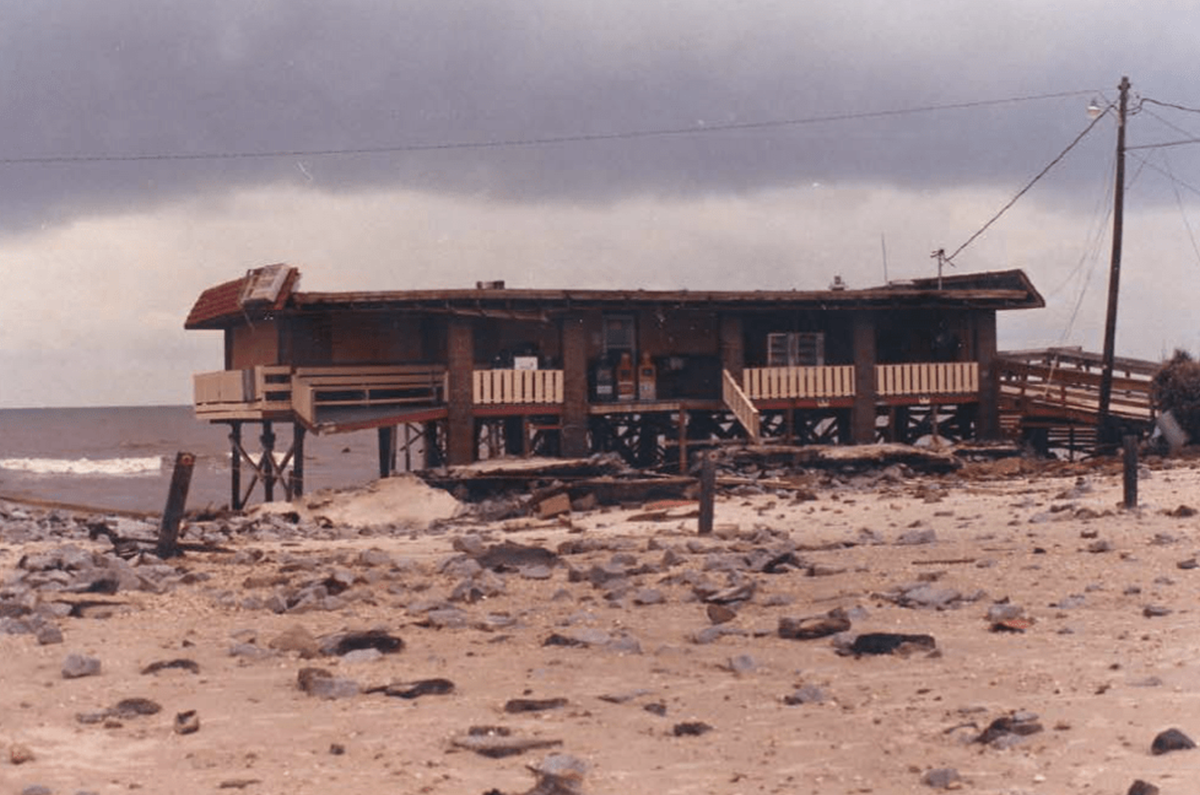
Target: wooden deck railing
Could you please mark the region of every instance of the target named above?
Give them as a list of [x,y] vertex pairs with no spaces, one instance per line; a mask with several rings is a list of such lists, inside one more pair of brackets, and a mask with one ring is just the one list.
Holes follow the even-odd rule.
[[[1102,362],[1098,356],[1068,349],[1005,354],[996,359],[1001,409],[1028,418],[1056,418],[1094,424],[1098,420]],[[1147,422],[1153,420],[1155,413],[1150,394],[1150,380],[1157,367],[1154,363],[1123,359],[1115,365],[1110,405],[1111,415]]]
[[477,404],[561,404],[563,400],[563,370],[521,370],[497,369],[493,370],[475,370],[473,374],[473,400]]
[[256,419],[273,412],[290,410],[292,397],[291,368],[286,366],[260,366],[250,368],[194,374],[194,406],[197,417],[201,419]]
[[774,399],[826,399],[855,396],[855,374],[853,365],[745,368],[743,372],[743,390],[751,400]]
[[756,444],[760,443],[761,434],[759,413],[746,394],[739,386],[728,370],[723,370],[723,387],[722,394],[724,402],[746,431],[751,441]]
[[292,375],[292,405],[297,415],[311,426],[317,423],[317,411],[321,408],[341,407],[396,406],[407,404],[429,404],[442,402],[445,394],[446,369],[439,365],[398,365],[394,366],[341,366],[296,368]]
[[881,397],[956,395],[976,394],[979,390],[978,362],[952,362],[948,363],[913,363],[876,365],[876,392]]

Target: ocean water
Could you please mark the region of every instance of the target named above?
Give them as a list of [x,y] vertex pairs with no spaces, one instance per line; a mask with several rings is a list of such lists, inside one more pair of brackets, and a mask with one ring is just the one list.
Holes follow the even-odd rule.
[[[0,497],[28,498],[112,509],[161,512],[165,504],[177,452],[192,452],[197,456],[187,503],[189,509],[224,506],[230,503],[230,451],[227,426],[196,421],[190,406],[49,409],[0,409]],[[305,491],[361,484],[378,477],[377,435],[374,430],[326,436],[308,434],[305,439]],[[258,425],[243,425],[243,445],[255,458],[259,454]],[[291,425],[277,422],[275,450],[280,456],[291,446]],[[251,504],[264,501],[260,484],[248,500]],[[242,489],[249,485],[250,470],[242,466]],[[276,486],[275,498],[282,499],[282,489]]]

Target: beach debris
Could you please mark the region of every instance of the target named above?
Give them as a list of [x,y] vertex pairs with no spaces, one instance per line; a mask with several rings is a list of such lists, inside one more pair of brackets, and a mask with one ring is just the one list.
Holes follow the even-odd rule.
[[510,728],[499,726],[471,726],[465,734],[451,738],[451,746],[465,750],[468,750],[489,758],[502,758],[518,755],[530,750],[549,748],[563,745],[561,740],[537,737],[527,737],[515,736]]
[[195,661],[187,658],[178,658],[165,661],[157,661],[148,665],[141,670],[141,674],[145,675],[156,673],[163,670],[174,669],[184,670],[194,674],[200,674],[200,667]]
[[177,734],[182,735],[186,735],[198,732],[200,728],[200,721],[196,710],[188,710],[176,714],[173,724],[173,731]]
[[1194,749],[1196,745],[1192,739],[1177,728],[1171,728],[1157,734],[1152,743],[1151,749],[1152,755],[1160,755],[1174,751]]
[[63,679],[72,679],[98,675],[101,671],[101,662],[98,658],[77,654],[69,654],[63,662],[61,672]]
[[92,724],[103,723],[107,725],[113,720],[120,720],[157,714],[163,708],[158,703],[150,699],[140,697],[124,698],[113,706],[96,712],[88,713],[80,713],[76,715],[77,721],[84,724]]
[[445,695],[454,692],[456,686],[451,680],[443,678],[433,678],[407,682],[394,682],[387,685],[367,688],[363,692],[370,693],[382,693],[388,696],[406,699],[414,699],[427,695]]
[[1004,748],[1011,747],[1023,737],[1043,731],[1043,726],[1038,721],[1038,715],[1029,711],[1019,710],[995,719],[988,726],[975,740],[975,742],[997,748]]
[[511,713],[537,712],[562,708],[568,704],[568,699],[560,697],[544,699],[530,699],[526,698],[512,699],[506,702],[504,706],[504,712]]

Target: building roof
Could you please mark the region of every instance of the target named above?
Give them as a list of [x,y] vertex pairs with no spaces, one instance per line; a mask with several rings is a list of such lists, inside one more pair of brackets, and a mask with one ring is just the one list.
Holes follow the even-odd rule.
[[[299,281],[299,269],[283,264],[277,264],[247,271],[243,277],[220,284],[204,291],[193,306],[184,324],[185,329],[223,328],[233,324],[239,319],[251,316],[260,317],[264,314],[277,312],[286,305]],[[263,280],[278,279],[278,288],[273,295],[266,297],[257,297],[252,294],[252,288]],[[275,286],[267,283],[268,288]]]
[[942,279],[921,279],[866,289],[708,291],[670,290],[522,289],[487,286],[483,288],[360,292],[292,292],[299,273],[291,267],[287,285],[270,305],[249,306],[239,302],[251,275],[205,290],[190,313],[184,328],[224,328],[267,313],[329,311],[418,311],[541,320],[583,308],[669,307],[679,309],[763,311],[782,308],[827,310],[913,308],[1023,309],[1044,307],[1044,300],[1021,269],[949,276]]

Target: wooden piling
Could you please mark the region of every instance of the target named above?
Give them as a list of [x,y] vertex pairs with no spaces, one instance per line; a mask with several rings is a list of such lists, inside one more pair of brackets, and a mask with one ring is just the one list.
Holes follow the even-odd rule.
[[711,534],[713,529],[716,474],[716,453],[712,451],[706,451],[701,458],[700,492],[699,503],[698,534],[703,535]]
[[1134,435],[1125,435],[1123,439],[1124,485],[1124,496],[1123,507],[1127,509],[1136,508],[1138,503],[1138,437]]
[[162,517],[156,552],[159,558],[165,559],[179,555],[179,550],[177,542],[179,526],[183,516],[195,460],[194,454],[180,451],[177,455],[167,500]]

